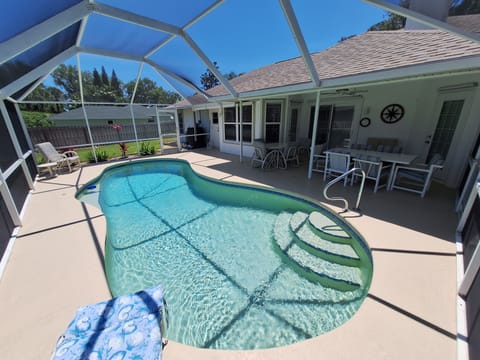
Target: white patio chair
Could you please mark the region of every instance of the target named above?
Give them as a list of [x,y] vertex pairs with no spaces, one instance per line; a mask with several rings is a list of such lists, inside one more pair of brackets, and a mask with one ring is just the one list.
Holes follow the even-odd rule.
[[326,160],[326,156],[324,152],[326,148],[326,143],[321,144],[317,145],[314,148],[313,163],[312,171],[319,172],[324,172]]
[[[392,165],[386,165],[377,157],[359,157],[353,159],[353,166],[360,169],[364,171],[367,179],[373,180],[375,181],[374,192],[376,193],[380,188],[387,187],[388,183],[388,180]],[[361,172],[354,172],[351,179],[351,185],[357,178],[361,178],[362,176]],[[381,183],[382,179],[385,179],[385,183]]]
[[76,152],[70,150],[63,153],[59,153],[50,142],[46,142],[42,143],[36,144],[36,148],[46,160],[49,163],[56,163],[58,168],[68,166],[70,173],[72,170],[72,166],[80,164],[80,158]]
[[[328,176],[332,176],[336,177],[340,176],[349,170],[350,170],[351,160],[350,155],[345,153],[331,152],[326,152],[325,168],[324,173],[324,182]],[[348,180],[348,176],[346,176],[344,180],[344,186],[346,185]]]
[[435,171],[443,168],[443,160],[439,154],[435,154],[432,158],[429,164],[417,164],[413,166],[398,166],[395,168],[391,187],[393,189],[399,189],[420,194],[423,199],[430,187],[433,176]]
[[288,165],[288,163],[291,162],[295,162],[295,165],[298,166],[300,165],[299,157],[297,151],[297,146],[293,144],[289,144],[286,150],[285,155],[285,162],[287,167]]
[[258,146],[254,146],[254,151],[252,155],[251,162],[252,167],[257,167],[264,168],[266,153],[266,149],[263,147]]

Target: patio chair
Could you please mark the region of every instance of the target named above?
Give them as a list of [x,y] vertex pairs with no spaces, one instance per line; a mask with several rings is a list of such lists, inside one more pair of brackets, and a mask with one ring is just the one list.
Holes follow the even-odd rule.
[[390,152],[395,153],[401,153],[402,151],[402,147],[401,147],[397,145],[398,146],[393,146],[392,151]]
[[325,156],[324,152],[326,148],[326,143],[324,143],[315,146],[314,150],[312,171],[320,172],[324,172],[326,159],[326,154]]
[[72,167],[76,164],[80,165],[80,158],[76,152],[70,150],[63,153],[59,153],[50,142],[46,142],[42,143],[36,144],[36,148],[46,160],[49,163],[56,163],[58,168],[67,166],[70,172],[72,171]]
[[417,164],[413,166],[398,166],[395,168],[392,182],[391,189],[399,189],[420,194],[423,199],[430,187],[433,176],[435,171],[443,168],[443,160],[439,154],[435,154],[432,158],[429,164]]
[[259,167],[256,165],[260,165],[259,168],[264,168],[266,156],[266,149],[263,147],[258,146],[254,146],[254,150],[252,155],[251,162],[252,167]]
[[58,340],[51,358],[52,360],[71,359],[101,359],[112,358],[147,359],[156,360],[161,359],[163,345],[166,341],[161,339],[164,334],[164,324],[167,320],[166,302],[164,301],[162,287],[155,287],[94,304],[80,307],[64,333]]
[[288,168],[288,163],[291,162],[295,162],[295,165],[298,166],[300,165],[299,157],[297,151],[297,146],[293,144],[289,144],[285,153],[285,162]]
[[[345,153],[333,152],[326,152],[325,168],[324,173],[324,182],[328,176],[333,176],[337,177],[340,176],[349,170],[350,170],[351,160],[350,155]],[[346,176],[344,180],[344,186],[346,185],[348,180],[348,176]]]
[[[353,159],[354,167],[360,169],[364,171],[366,179],[375,180],[374,192],[376,193],[380,188],[387,187],[390,173],[392,165],[386,165],[377,157],[359,157]],[[352,174],[351,184],[358,178],[362,176],[360,172],[356,172]],[[387,180],[383,184],[381,183],[382,179]]]

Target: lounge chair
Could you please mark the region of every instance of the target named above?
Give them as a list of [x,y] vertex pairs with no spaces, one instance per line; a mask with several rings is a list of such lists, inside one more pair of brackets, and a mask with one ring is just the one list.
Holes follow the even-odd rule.
[[164,332],[163,325],[166,320],[163,315],[167,313],[162,288],[158,286],[131,294],[121,296],[105,301],[81,307],[77,311],[74,318],[69,324],[67,329],[58,341],[51,360],[97,359],[124,358],[132,359],[155,360],[161,359],[163,343],[162,336]]
[[76,164],[80,164],[80,158],[76,152],[70,150],[63,153],[59,153],[50,142],[46,142],[42,143],[36,144],[36,148],[42,155],[47,161],[49,163],[56,163],[58,168],[67,166],[70,172],[72,171],[72,167]]

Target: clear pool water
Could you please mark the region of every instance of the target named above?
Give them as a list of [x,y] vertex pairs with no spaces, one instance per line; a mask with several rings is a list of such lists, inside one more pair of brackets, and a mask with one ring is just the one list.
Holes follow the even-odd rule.
[[353,247],[359,256],[358,273],[361,278],[361,286],[352,289],[325,287],[305,270],[286,260],[274,238],[289,232],[287,220],[295,213],[320,212],[330,219],[336,217],[311,201],[265,189],[223,183],[197,175],[186,162],[175,160],[155,160],[112,167],[79,191],[77,198],[100,206],[107,219],[106,260],[107,277],[112,294],[116,296],[159,284],[163,285],[170,315],[170,322],[167,334],[169,339],[196,347],[220,349],[250,349],[267,348],[290,344],[328,332],[347,321],[361,306],[370,284],[372,265],[368,249],[353,229],[338,218],[339,225],[355,240]]

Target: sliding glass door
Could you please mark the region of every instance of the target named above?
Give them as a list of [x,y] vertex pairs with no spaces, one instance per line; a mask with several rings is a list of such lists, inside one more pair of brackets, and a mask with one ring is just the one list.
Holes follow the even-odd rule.
[[[321,105],[319,110],[316,137],[316,145],[326,143],[328,148],[342,147],[348,145],[350,141],[350,136],[354,113],[354,106]],[[315,106],[312,106],[310,110],[310,117],[309,138],[312,138],[315,110]]]

